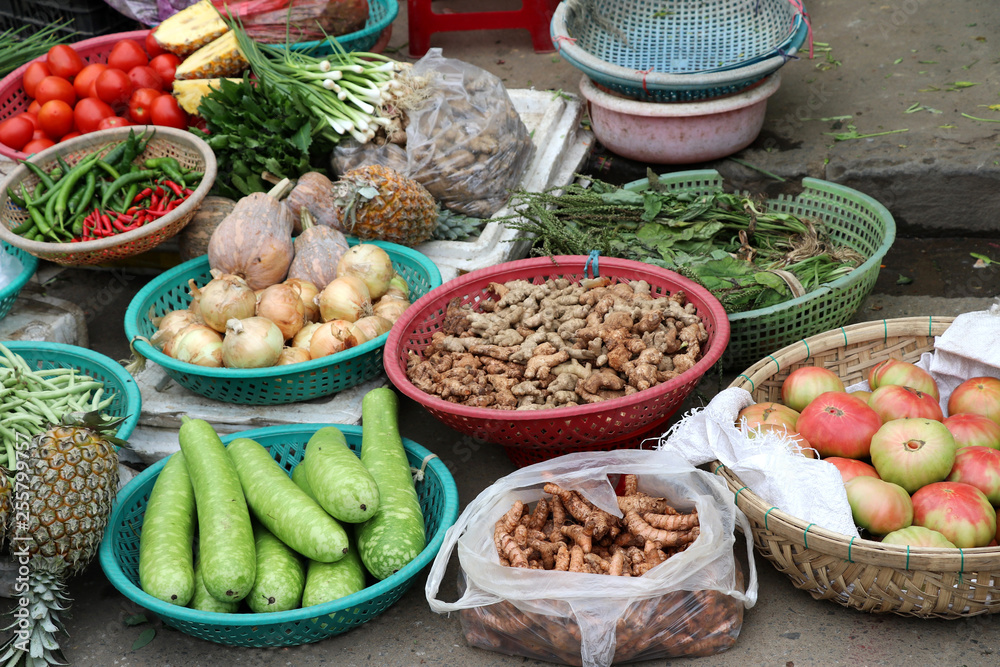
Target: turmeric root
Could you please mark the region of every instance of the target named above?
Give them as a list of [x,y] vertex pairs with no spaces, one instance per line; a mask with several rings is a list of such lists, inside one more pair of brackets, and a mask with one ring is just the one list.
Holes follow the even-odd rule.
[[625,519],[630,531],[642,537],[648,541],[657,541],[663,546],[676,546],[692,542],[697,538],[696,528],[680,531],[671,531],[659,529],[652,526],[634,511],[627,511]]

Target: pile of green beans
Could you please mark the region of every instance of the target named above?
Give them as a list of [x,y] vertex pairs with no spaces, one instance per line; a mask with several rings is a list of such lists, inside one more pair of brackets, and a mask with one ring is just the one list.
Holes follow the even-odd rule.
[[115,396],[105,396],[103,383],[72,368],[32,369],[24,359],[5,346],[0,344],[0,461],[0,465],[13,469],[15,461],[14,452],[19,440],[23,442],[45,431],[52,425],[60,422],[65,413],[100,411],[106,408],[115,400]]

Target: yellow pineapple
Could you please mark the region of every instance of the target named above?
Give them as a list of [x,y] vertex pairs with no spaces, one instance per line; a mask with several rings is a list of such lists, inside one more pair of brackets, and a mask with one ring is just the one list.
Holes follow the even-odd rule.
[[29,475],[25,487],[18,493],[28,493],[24,503],[28,521],[19,520],[12,528],[11,552],[18,559],[28,557],[29,570],[27,590],[18,594],[27,599],[31,612],[26,619],[15,619],[16,632],[0,649],[0,664],[15,664],[22,658],[35,665],[65,664],[56,637],[57,631],[64,629],[58,613],[69,609],[70,602],[65,593],[65,580],[86,568],[96,555],[106,527],[118,486],[118,456],[114,445],[123,443],[107,434],[122,421],[103,419],[98,413],[68,413],[62,421],[34,438],[18,456],[23,465],[17,469]]
[[183,58],[220,37],[230,29],[210,0],[202,0],[170,16],[156,27],[152,37],[162,48]]
[[345,172],[333,185],[333,194],[339,211],[338,220],[343,231],[362,240],[382,240],[408,246],[412,246],[427,240],[431,237],[437,225],[438,207],[434,198],[423,185],[390,168],[379,165],[368,165]]
[[[211,79],[197,79],[177,80],[173,81],[173,94],[181,108],[191,114],[197,114],[202,98],[213,89],[219,89],[221,78],[213,78]],[[235,78],[228,78],[232,83],[240,83],[243,79]]]
[[185,59],[177,68],[175,72],[175,79],[209,79],[221,77],[232,77],[240,74],[249,67],[249,63],[240,50],[235,32],[229,31],[213,41],[199,49]]

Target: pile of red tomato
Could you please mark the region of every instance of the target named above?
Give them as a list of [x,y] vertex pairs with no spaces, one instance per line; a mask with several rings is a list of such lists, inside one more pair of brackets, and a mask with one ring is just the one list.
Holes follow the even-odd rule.
[[30,154],[39,152],[59,142],[94,131],[131,124],[142,125],[151,124],[186,129],[190,120],[170,92],[180,58],[160,48],[149,32],[144,44],[127,38],[115,43],[105,63],[87,63],[70,45],[56,45],[49,50],[45,59],[31,63],[23,73],[23,90],[32,101],[27,111],[0,122],[0,142],[12,149]]
[[810,456],[817,455],[835,466],[841,474],[855,523],[873,536],[880,536],[883,542],[913,546],[970,548],[997,545],[1000,540],[1000,525],[997,520],[1000,503],[1000,377],[970,377],[956,387],[947,398],[947,418],[942,407],[940,391],[933,376],[914,364],[891,358],[870,368],[867,379],[871,391],[847,392],[841,379],[829,369],[813,366],[798,367],[785,378],[781,387],[782,402],[758,403],[741,410],[737,424],[745,423],[749,429],[785,431]]

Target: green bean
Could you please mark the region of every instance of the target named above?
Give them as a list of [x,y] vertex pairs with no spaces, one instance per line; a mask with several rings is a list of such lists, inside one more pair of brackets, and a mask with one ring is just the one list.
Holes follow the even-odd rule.
[[91,410],[94,411],[98,410],[98,406],[102,395],[103,395],[103,387],[96,389],[91,399]]
[[97,406],[97,410],[101,410],[111,405],[115,400],[114,396],[105,399],[100,402]]
[[[35,391],[30,394],[30,398],[35,398],[40,400],[62,398],[71,390],[64,388],[58,388],[60,389],[48,391]],[[80,388],[94,389],[103,386],[99,381],[94,380],[77,386]],[[14,395],[17,395],[16,390]]]

